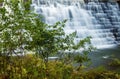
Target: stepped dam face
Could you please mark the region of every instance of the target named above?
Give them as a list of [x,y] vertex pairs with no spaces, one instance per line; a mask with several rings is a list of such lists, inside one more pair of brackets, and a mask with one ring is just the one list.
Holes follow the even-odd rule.
[[118,45],[120,42],[120,7],[119,3],[118,3],[114,1],[106,1],[104,2],[99,0],[90,1],[86,0],[84,1],[82,0],[46,0],[33,0],[31,5],[31,9],[33,9],[35,13],[40,14],[43,16],[44,16],[43,21],[46,23],[51,25],[57,22],[57,21],[61,21],[65,19],[69,20],[67,21],[65,29],[64,29],[67,34],[68,34],[75,31],[77,32],[77,36],[79,36],[75,39],[76,41],[76,42],[88,36],[90,36],[92,37],[91,41],[92,45],[98,48],[104,48]]

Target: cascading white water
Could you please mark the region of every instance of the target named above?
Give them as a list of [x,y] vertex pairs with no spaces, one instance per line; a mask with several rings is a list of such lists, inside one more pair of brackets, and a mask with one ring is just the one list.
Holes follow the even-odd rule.
[[[49,0],[45,1],[39,0],[33,0],[31,5],[35,12],[44,16],[44,19],[45,23],[49,24],[53,24],[58,21],[62,21],[62,20],[66,19],[68,20],[66,24],[65,31],[66,33],[70,33],[74,31],[77,31],[78,38],[76,38],[76,41],[84,38],[88,36],[90,36],[92,37],[91,41],[93,45],[94,46],[99,48],[102,47],[106,47],[115,45],[115,39],[113,33],[110,31],[111,29],[112,22],[114,23],[118,22],[117,23],[115,27],[120,25],[120,21],[119,17],[117,22],[115,16],[116,18],[117,17],[120,15],[117,16],[117,12],[116,15],[114,12],[112,13],[114,16],[111,16],[112,20],[114,20],[114,21],[110,21],[108,16],[111,12],[109,14],[109,10],[112,8],[113,11],[116,11],[117,8],[118,10],[117,3],[116,5],[112,5],[112,3],[110,6],[103,3],[99,4],[100,3],[91,2],[87,4],[83,4],[84,3],[83,0],[73,1],[75,2],[73,2],[69,0],[59,0],[55,1]],[[108,11],[108,12],[105,13],[103,9],[103,8],[107,8],[105,7],[110,8]],[[104,7],[101,6],[104,5]],[[85,9],[86,7],[88,9]],[[80,2],[82,1],[82,3]],[[85,8],[83,8],[84,6]],[[108,6],[110,7],[107,7]],[[107,9],[106,10],[107,12]]]
[[[93,2],[89,2],[86,6],[87,10],[90,11],[91,11],[91,15],[94,16],[93,23],[98,30],[98,31],[102,31],[98,33],[101,35],[99,37],[102,39],[106,39],[107,41],[106,43],[109,45],[116,43],[117,45],[120,41],[119,42],[120,38],[120,10],[119,5],[115,2],[103,2],[105,3],[101,2],[95,2],[97,3]],[[100,25],[100,27],[96,26],[99,25]],[[95,20],[94,19],[97,19]]]

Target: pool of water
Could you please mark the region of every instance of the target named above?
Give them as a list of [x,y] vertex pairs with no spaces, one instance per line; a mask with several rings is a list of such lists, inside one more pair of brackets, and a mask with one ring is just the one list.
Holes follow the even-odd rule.
[[112,62],[113,59],[116,58],[120,59],[120,46],[116,46],[116,47],[101,49],[99,49],[89,54],[89,59],[90,57],[92,64],[91,62],[90,68],[99,67],[100,66],[104,66],[109,68],[108,64],[111,62]]

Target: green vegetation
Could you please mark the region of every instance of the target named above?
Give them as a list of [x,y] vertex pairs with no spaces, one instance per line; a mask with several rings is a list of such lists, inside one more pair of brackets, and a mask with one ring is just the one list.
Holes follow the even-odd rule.
[[[114,72],[111,72],[103,69],[101,72],[99,69],[84,71],[84,68],[83,63],[87,62],[90,60],[87,55],[94,49],[91,45],[90,42],[90,37],[84,38],[86,39],[81,40],[76,44],[74,41],[77,36],[76,37],[76,32],[67,35],[64,31],[65,24],[67,20],[65,20],[61,22],[57,22],[56,24],[52,25],[48,25],[42,22],[40,19],[41,16],[33,13],[33,12],[29,10],[29,6],[30,2],[27,4],[23,4],[17,1],[14,1],[10,2],[4,2],[4,6],[0,8],[0,69],[0,79],[119,79],[120,75]],[[49,61],[49,56],[53,56],[57,54],[61,54],[58,60]],[[78,51],[80,52],[76,53],[78,49],[82,49],[84,51]],[[72,66],[76,63],[80,64],[76,66]],[[32,52],[35,54],[28,54],[28,52]],[[64,52],[68,50],[68,53]]]
[[[82,69],[77,70],[70,64],[66,64],[60,61],[52,60],[54,61],[48,61],[47,66],[46,65],[43,61],[43,60],[31,54],[28,54],[23,57],[17,58],[19,57],[14,57],[11,59],[9,59],[9,61],[3,57],[0,58],[3,60],[0,64],[1,66],[1,70],[0,79],[120,79],[120,74],[118,74],[118,73],[106,70],[102,67],[97,68],[93,69],[92,69],[85,71],[83,67],[80,68]],[[22,63],[21,61],[22,59]]]
[[0,3],[4,1],[5,0],[0,0]]
[[115,71],[118,73],[120,73],[120,59],[116,58],[113,58],[111,62],[109,63],[108,64],[108,65],[110,69],[110,70]]
[[111,63],[109,63],[110,66],[119,67],[120,67],[120,59],[114,58]]
[[17,55],[20,54],[22,55],[26,53],[26,51],[30,51],[35,52],[36,56],[41,58],[45,61],[43,62],[48,62],[48,57],[51,55],[53,55],[59,52],[70,51],[71,51],[75,52],[76,50],[81,48],[85,50],[84,53],[85,51],[84,55],[85,55],[89,54],[85,52],[90,51],[91,51],[93,47],[91,46],[87,47],[84,45],[89,44],[90,46],[90,37],[88,37],[75,44],[74,40],[76,36],[76,32],[74,32],[68,35],[65,34],[64,29],[66,20],[65,20],[61,22],[57,22],[56,24],[52,25],[48,25],[40,21],[40,16],[31,12],[31,11],[26,10],[22,4],[18,2],[14,2],[8,3],[10,2],[6,2],[3,4],[7,5],[0,8],[1,17],[0,18],[0,39],[1,40],[0,45],[0,54],[9,56],[13,56],[13,54]]

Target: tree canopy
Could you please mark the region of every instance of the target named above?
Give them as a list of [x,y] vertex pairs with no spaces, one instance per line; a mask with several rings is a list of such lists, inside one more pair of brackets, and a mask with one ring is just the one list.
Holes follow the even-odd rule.
[[16,1],[11,2],[4,2],[4,4],[0,9],[0,53],[3,54],[12,56],[14,54],[16,55],[21,54],[21,55],[26,53],[26,51],[31,51],[35,52],[37,56],[41,57],[46,61],[48,61],[48,57],[60,51],[62,52],[66,51],[70,51],[74,52],[76,50],[81,48],[85,50],[89,50],[90,51],[92,47],[90,46],[86,46],[86,44],[90,44],[90,37],[84,38],[86,39],[80,40],[76,45],[75,41],[76,35],[77,37],[76,32],[74,32],[70,34],[66,34],[64,30],[65,24],[67,20],[66,20],[59,22],[54,23],[56,24],[50,25],[49,25],[41,21],[40,17],[41,16],[34,13],[30,10],[26,10],[25,5],[18,1]]

